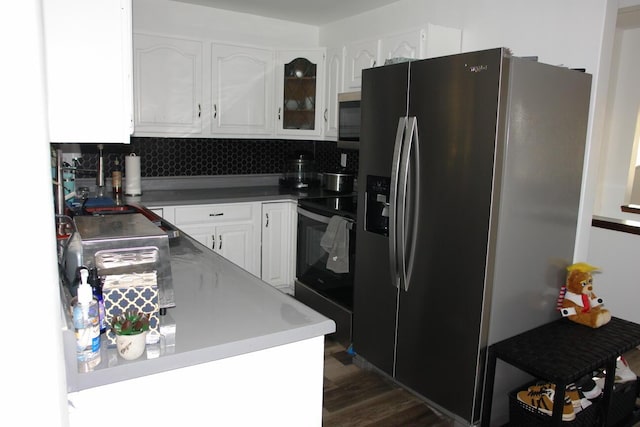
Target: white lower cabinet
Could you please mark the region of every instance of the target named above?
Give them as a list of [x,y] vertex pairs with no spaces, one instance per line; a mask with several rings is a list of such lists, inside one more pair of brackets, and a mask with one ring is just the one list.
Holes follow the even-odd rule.
[[293,201],[279,201],[277,202],[266,202],[262,204],[262,263],[261,278],[268,283],[286,293],[293,294],[293,283],[295,275],[296,235],[297,214],[296,209],[297,203]]
[[293,284],[295,276],[297,215],[297,202],[292,200],[281,201],[171,206],[148,206],[151,210],[176,226],[182,231],[227,259],[285,293],[293,294]]
[[162,207],[164,218],[168,219],[171,209],[173,214],[173,224],[184,232],[232,262],[256,276],[260,278],[260,246],[261,242],[260,225],[261,203],[257,202],[245,203],[214,204]]

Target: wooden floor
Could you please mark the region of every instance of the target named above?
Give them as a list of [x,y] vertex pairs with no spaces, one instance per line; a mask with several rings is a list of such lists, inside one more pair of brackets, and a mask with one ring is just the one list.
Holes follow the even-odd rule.
[[374,372],[362,369],[352,363],[352,358],[342,345],[327,339],[325,345],[324,399],[323,404],[323,426],[328,427],[370,426],[383,427],[416,427],[420,426],[447,427],[453,426],[453,422],[442,415],[438,414],[413,395],[385,377]]
[[[380,427],[452,427],[455,423],[443,414],[439,414],[418,398],[385,377],[376,373],[359,367],[352,363],[352,357],[341,344],[326,339],[325,346],[324,396],[323,403],[323,427],[373,426]],[[624,355],[631,368],[636,374],[640,374],[640,350],[634,349]],[[640,423],[633,426],[640,427]]]

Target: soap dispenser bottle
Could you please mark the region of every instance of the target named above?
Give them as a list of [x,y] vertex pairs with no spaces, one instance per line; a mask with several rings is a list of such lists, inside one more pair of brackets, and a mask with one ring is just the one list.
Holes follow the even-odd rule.
[[85,268],[80,269],[81,282],[77,291],[77,300],[73,307],[73,323],[75,331],[76,341],[76,353],[78,365],[78,371],[82,373],[91,371],[101,362],[100,349],[100,336],[99,309],[97,301],[93,296],[91,287],[88,282],[89,271]]

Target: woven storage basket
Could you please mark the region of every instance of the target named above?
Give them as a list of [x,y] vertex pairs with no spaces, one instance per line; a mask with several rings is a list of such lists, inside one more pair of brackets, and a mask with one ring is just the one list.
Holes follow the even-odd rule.
[[638,395],[638,380],[618,384],[614,384],[614,390],[612,396],[612,400],[607,421],[607,426],[614,426],[632,414],[635,408],[636,399]]

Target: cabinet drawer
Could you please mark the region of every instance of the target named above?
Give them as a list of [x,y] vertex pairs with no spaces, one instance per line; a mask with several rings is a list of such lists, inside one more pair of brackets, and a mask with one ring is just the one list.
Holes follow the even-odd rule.
[[257,211],[254,204],[247,204],[241,203],[237,204],[223,204],[175,207],[175,221],[176,225],[192,224],[213,223],[218,224],[222,223],[235,222],[252,221]]

